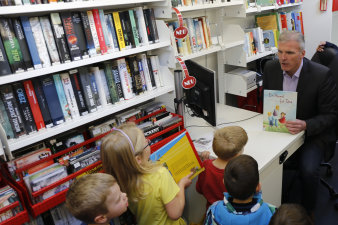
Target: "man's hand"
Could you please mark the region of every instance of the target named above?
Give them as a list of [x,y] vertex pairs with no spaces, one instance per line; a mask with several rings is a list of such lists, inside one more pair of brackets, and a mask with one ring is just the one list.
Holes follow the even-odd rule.
[[286,121],[286,126],[290,133],[293,134],[297,134],[302,131],[305,130],[306,130],[306,122],[302,120],[298,120],[298,119],[294,121]]
[[325,46],[326,42],[325,41],[321,41],[323,42],[320,42],[319,47],[318,45],[317,50],[318,52],[322,52]]

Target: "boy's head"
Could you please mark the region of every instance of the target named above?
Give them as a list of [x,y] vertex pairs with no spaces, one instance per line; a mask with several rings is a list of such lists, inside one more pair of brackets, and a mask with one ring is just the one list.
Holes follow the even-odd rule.
[[248,155],[243,154],[230,160],[227,165],[225,170],[224,177],[224,183],[226,188],[231,196],[235,199],[243,200],[247,200],[257,192],[259,188],[259,176],[258,165],[255,159]]
[[269,225],[313,225],[313,223],[308,215],[306,211],[301,205],[297,204],[282,204],[277,210],[275,214],[272,217],[270,221]]
[[241,153],[248,140],[248,137],[246,131],[242,128],[238,126],[229,126],[217,130],[214,135],[213,144],[213,150],[217,157],[223,160],[229,160],[235,156]]
[[128,199],[125,193],[121,192],[118,184],[113,176],[103,173],[92,174],[86,175],[76,180],[71,184],[66,197],[66,206],[70,212],[72,214],[78,219],[88,223],[108,223],[113,218],[119,216],[127,210],[128,204]]

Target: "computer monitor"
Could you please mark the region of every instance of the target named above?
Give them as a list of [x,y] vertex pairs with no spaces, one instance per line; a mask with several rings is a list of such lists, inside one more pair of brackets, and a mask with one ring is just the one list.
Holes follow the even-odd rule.
[[193,88],[184,90],[185,99],[184,102],[187,107],[190,108],[195,116],[200,117],[207,121],[207,122],[213,126],[216,126],[216,77],[215,72],[207,68],[202,66],[191,60],[186,60],[185,63],[190,75],[196,77],[196,84]]

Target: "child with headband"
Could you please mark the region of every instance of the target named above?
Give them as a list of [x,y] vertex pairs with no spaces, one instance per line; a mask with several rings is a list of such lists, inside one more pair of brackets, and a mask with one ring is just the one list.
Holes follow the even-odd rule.
[[193,173],[181,179],[177,185],[167,169],[160,164],[149,162],[150,150],[150,146],[142,131],[133,124],[128,123],[119,127],[118,129],[114,128],[112,132],[103,139],[101,146],[101,158],[104,170],[116,178],[122,191],[128,194],[129,202],[129,208],[136,218],[138,225],[150,225],[154,224],[167,225],[183,225],[187,223],[181,218],[185,203],[185,195],[184,191],[191,183],[190,177]]

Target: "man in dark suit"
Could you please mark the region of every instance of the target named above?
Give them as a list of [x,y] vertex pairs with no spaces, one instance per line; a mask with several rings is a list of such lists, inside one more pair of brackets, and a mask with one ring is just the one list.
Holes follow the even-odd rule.
[[[263,88],[270,90],[296,91],[298,93],[297,102],[297,119],[294,121],[287,121],[286,126],[291,134],[296,134],[305,130],[305,142],[289,160],[285,163],[284,168],[290,165],[297,165],[300,178],[300,184],[301,191],[294,196],[300,196],[302,204],[310,214],[315,206],[317,189],[319,182],[319,166],[327,151],[331,151],[329,145],[336,141],[336,136],[334,130],[337,118],[336,102],[336,87],[328,68],[319,64],[312,62],[305,57],[305,47],[304,38],[301,33],[293,31],[285,31],[279,36],[278,47],[278,56],[279,60],[270,61],[266,63],[263,76]],[[283,196],[285,193],[285,187],[283,187]],[[288,192],[295,190],[286,190]]]

